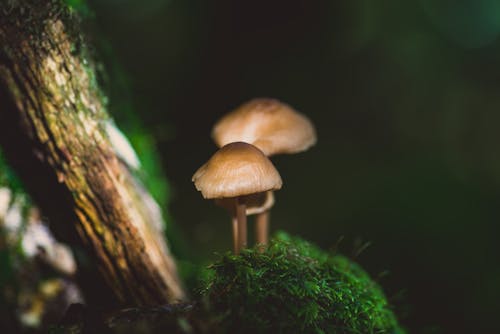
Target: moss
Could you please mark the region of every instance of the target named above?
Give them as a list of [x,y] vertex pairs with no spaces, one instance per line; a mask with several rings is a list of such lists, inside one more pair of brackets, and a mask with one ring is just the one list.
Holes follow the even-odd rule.
[[220,315],[219,324],[228,332],[279,332],[284,333],[297,332],[320,333],[403,333],[380,287],[359,266],[343,256],[329,254],[303,240],[279,233],[265,253],[259,253],[254,249],[246,250],[239,256],[228,254],[211,266],[213,274],[204,293],[212,313]]
[[[89,332],[111,333],[206,333],[386,333],[401,334],[405,332],[400,326],[381,289],[360,266],[341,255],[329,254],[303,240],[279,233],[272,241],[268,250],[263,254],[254,249],[244,250],[240,256],[225,254],[203,272],[194,267],[190,269],[205,279],[196,301],[185,304],[164,305],[157,307],[123,309],[96,323],[90,309],[86,310],[83,322]],[[70,333],[76,322],[72,320],[54,327],[54,333]]]
[[[131,95],[128,79],[115,60],[108,46],[99,51],[111,59],[108,69],[110,73],[107,77],[101,63],[94,62],[97,50],[88,47],[85,40],[86,36],[82,32],[92,24],[93,15],[85,0],[50,0],[46,1],[32,0],[7,0],[0,3],[0,27],[15,26],[20,39],[29,40],[33,48],[43,54],[47,51],[43,43],[47,38],[45,25],[49,21],[61,20],[64,25],[64,32],[68,35],[73,53],[81,58],[88,77],[90,90],[94,92],[116,118],[118,124],[124,131],[134,147],[137,151],[146,175],[138,175],[156,200],[163,206],[167,204],[169,199],[169,189],[168,184],[161,170],[161,165],[152,136],[147,133],[140,119],[135,113],[131,99],[126,97]],[[84,111],[89,108],[78,104],[82,101],[76,100],[78,111]],[[109,94],[112,102],[108,106],[108,100],[101,90],[103,85],[105,93]],[[101,40],[97,40],[102,47],[107,45]],[[0,53],[9,45],[1,45]]]

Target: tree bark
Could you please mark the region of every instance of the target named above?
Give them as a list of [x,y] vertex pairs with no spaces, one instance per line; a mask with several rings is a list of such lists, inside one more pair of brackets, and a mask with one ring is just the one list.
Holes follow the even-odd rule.
[[79,33],[75,14],[62,0],[45,1],[25,0],[0,2],[0,143],[9,162],[20,176],[27,189],[48,219],[56,236],[71,244],[81,245],[92,264],[96,265],[100,273],[98,277],[83,279],[84,293],[99,302],[109,297],[113,304],[129,305],[134,304],[148,305],[179,301],[185,296],[178,278],[174,260],[163,237],[161,216],[154,201],[141,183],[117,156],[106,134],[105,125],[110,119],[105,110],[104,98],[97,85],[95,72]]

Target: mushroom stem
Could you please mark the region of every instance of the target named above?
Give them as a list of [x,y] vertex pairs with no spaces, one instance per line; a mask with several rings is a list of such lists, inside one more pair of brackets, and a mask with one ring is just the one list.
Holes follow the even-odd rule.
[[269,210],[259,213],[256,217],[256,242],[258,246],[259,244],[259,251],[263,252],[265,249],[268,243],[269,225]]
[[237,255],[243,249],[247,247],[247,224],[246,209],[246,205],[243,199],[239,197],[236,202],[236,215],[237,221],[238,239],[237,237],[238,248]]
[[233,250],[234,254],[238,254],[239,253],[238,244],[238,223],[236,214],[235,213],[232,217],[232,228],[233,246]]

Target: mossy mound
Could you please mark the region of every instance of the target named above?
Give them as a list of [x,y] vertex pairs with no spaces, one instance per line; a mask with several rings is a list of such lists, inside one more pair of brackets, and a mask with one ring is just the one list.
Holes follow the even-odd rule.
[[218,322],[223,328],[223,332],[314,333],[403,333],[380,287],[356,264],[342,256],[329,254],[298,238],[292,238],[281,232],[272,242],[268,250],[262,254],[253,249],[246,250],[239,256],[227,254],[210,267],[215,272],[204,292],[207,296],[210,313],[221,315]]
[[[197,277],[205,276],[205,282],[195,302],[146,308],[132,308],[119,311],[106,318],[93,314],[91,309],[81,310],[80,324],[71,319],[54,328],[53,333],[110,333],[114,334],[145,333],[266,333],[378,333],[404,334],[381,289],[359,266],[343,256],[329,254],[305,241],[280,233],[273,239],[269,248],[262,254],[256,249],[244,250],[240,256],[225,254],[205,271],[197,271]],[[69,329],[79,327],[76,332]]]

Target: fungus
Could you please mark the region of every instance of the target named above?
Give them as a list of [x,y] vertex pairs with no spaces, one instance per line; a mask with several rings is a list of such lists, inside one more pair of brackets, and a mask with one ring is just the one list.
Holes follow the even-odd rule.
[[220,149],[203,165],[196,171],[192,178],[196,188],[205,199],[219,199],[227,207],[232,207],[233,243],[234,252],[238,254],[240,250],[246,247],[247,243],[246,219],[247,203],[251,203],[260,193],[281,189],[282,183],[280,175],[271,162],[260,149],[250,144],[242,142],[235,142],[225,145]]
[[[268,242],[268,219],[269,215],[268,213],[270,209],[275,203],[273,190],[245,196],[246,209],[245,212],[246,216],[257,215],[256,224],[256,242],[258,245],[265,246]],[[215,199],[215,204],[224,208],[234,215],[234,208],[233,199]],[[261,247],[262,251],[265,248]],[[264,218],[264,222],[262,219],[258,218]]]
[[261,98],[256,98],[242,105],[233,111],[227,114],[216,123],[212,131],[212,137],[217,146],[221,147],[229,143],[240,141],[252,144],[260,149],[268,156],[279,154],[292,154],[301,152],[306,150],[315,144],[317,140],[315,128],[310,120],[304,115],[298,112],[288,105],[275,99]]
[[[220,119],[215,125],[212,131],[212,137],[216,144],[220,147],[232,142],[240,141],[249,143],[259,148],[268,156],[279,154],[292,154],[304,151],[315,144],[317,140],[315,128],[309,119],[286,104],[275,99],[263,98],[256,98],[240,106]],[[269,219],[269,210],[272,204],[267,209],[252,213],[257,214],[256,221],[256,240],[258,244],[267,245],[268,241]],[[247,215],[252,214],[247,211]]]

